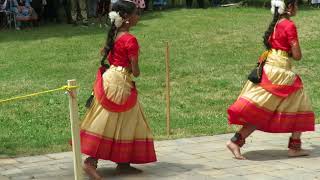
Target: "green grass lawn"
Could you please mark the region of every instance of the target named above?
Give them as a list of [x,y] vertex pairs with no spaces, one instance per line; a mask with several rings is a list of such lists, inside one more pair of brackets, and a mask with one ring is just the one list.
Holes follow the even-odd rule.
[[[138,37],[141,48],[140,62],[142,74],[136,81],[140,92],[139,96],[151,125],[156,139],[167,139],[165,131],[165,42],[169,40],[171,53],[172,103],[172,138],[207,135],[231,132],[235,129],[227,124],[226,109],[237,97],[246,79],[247,75],[254,65],[259,54],[263,51],[262,36],[271,18],[270,10],[250,8],[220,8],[203,10],[171,10],[146,14],[132,32]],[[75,78],[81,87],[79,93],[80,116],[83,117],[85,110],[84,104],[91,90],[96,71],[99,65],[99,49],[103,46],[106,32],[96,27],[74,27],[66,25],[53,25],[21,31],[0,31],[0,99],[58,87],[66,84],[66,80]],[[0,155],[27,155],[70,150],[68,143],[70,136],[68,104],[68,98],[62,91],[29,99],[4,104],[0,104]],[[301,62],[296,63],[296,70],[303,78],[307,92],[311,97],[317,115],[320,115],[320,102],[319,63],[320,51],[319,10],[302,10],[295,19],[299,30],[304,57]]]

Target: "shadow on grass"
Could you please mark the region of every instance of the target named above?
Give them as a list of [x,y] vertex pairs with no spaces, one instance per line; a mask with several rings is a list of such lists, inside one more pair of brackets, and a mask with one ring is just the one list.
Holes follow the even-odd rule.
[[[98,173],[104,178],[111,178],[109,177],[116,178],[122,178],[130,176],[130,177],[135,178],[143,177],[148,176],[159,176],[163,175],[163,178],[170,178],[170,176],[174,176],[178,174],[178,173],[181,174],[186,173],[193,169],[198,168],[202,168],[203,166],[204,165],[196,164],[183,164],[177,163],[161,162],[157,162],[150,166],[151,165],[146,165],[145,169],[142,165],[136,168],[140,169],[140,168],[144,171],[142,173],[132,174],[124,174],[120,175],[116,173],[115,166],[113,167],[106,167],[98,168]],[[179,168],[179,170],[177,171],[170,171],[170,168]],[[133,167],[137,167],[134,164]],[[172,172],[174,173],[169,173]]]
[[[253,161],[266,161],[279,160],[287,159],[291,158],[287,156],[287,150],[278,150],[272,149],[270,150],[260,150],[250,151],[243,154],[248,160]],[[310,151],[310,155],[308,156],[302,156],[305,158],[311,159],[316,157],[320,157],[320,146],[315,145],[311,145],[312,149],[305,149]],[[297,158],[299,158],[298,156]]]

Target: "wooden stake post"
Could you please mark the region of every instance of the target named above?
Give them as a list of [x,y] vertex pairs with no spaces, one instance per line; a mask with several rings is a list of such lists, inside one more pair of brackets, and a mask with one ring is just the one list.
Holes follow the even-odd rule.
[[166,42],[166,126],[167,136],[171,135],[170,134],[170,74],[169,57],[169,44],[170,43]]
[[[69,91],[69,99],[70,119],[71,124],[72,142],[73,156],[74,170],[74,174],[75,180],[82,180],[82,174],[83,176],[82,169],[82,165],[81,167],[82,161],[80,147],[80,139],[79,120],[77,96],[77,92],[76,89],[73,89]],[[76,86],[76,80],[68,80],[68,86]]]

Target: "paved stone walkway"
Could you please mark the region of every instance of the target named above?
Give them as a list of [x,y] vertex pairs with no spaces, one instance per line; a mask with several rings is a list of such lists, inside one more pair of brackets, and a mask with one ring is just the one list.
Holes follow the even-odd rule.
[[[158,163],[135,166],[145,171],[141,174],[133,175],[114,175],[115,164],[107,161],[99,162],[99,171],[105,179],[129,180],[153,180],[158,179],[179,180],[209,180],[213,179],[238,180],[246,180],[250,179],[255,180],[301,180],[313,180],[320,179],[320,126],[317,126],[317,131],[313,133],[307,133],[303,135],[304,147],[311,150],[311,156],[299,158],[288,158],[286,155],[286,148],[289,134],[268,134],[260,132],[255,132],[252,136],[247,139],[247,143],[243,149],[244,155],[249,159],[241,161],[233,159],[229,151],[225,149],[225,142],[233,135],[229,134],[190,138],[155,142],[158,158]],[[27,179],[50,180],[73,180],[73,172],[72,155],[70,151],[65,153],[51,154],[38,156],[7,159],[0,159],[0,180],[22,180]]]

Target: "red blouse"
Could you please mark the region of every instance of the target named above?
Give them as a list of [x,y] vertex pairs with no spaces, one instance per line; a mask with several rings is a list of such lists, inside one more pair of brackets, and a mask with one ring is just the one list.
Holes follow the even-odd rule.
[[131,58],[136,58],[138,61],[139,51],[139,45],[137,39],[132,35],[128,33],[126,34],[125,34],[120,37],[115,41],[114,46],[111,52],[109,53],[108,58],[110,65],[118,66],[127,67],[131,64]]
[[291,46],[294,44],[299,42],[298,39],[297,29],[293,21],[286,19],[283,20],[276,25],[275,30],[272,34],[269,39],[269,42],[272,48],[289,52],[291,51]]

